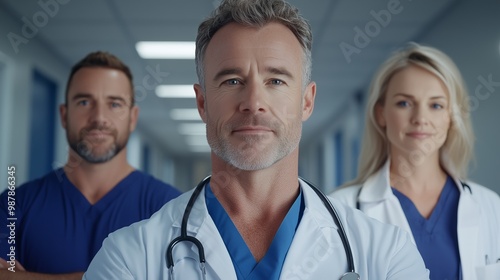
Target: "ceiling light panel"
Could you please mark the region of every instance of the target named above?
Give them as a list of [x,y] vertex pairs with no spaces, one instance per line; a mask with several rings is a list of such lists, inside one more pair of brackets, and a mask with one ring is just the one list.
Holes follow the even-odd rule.
[[158,97],[165,98],[195,98],[195,93],[193,87],[193,85],[160,85],[156,87],[155,92]]
[[195,41],[142,41],[137,43],[136,44],[136,49],[138,53],[142,58],[147,59],[195,59]]

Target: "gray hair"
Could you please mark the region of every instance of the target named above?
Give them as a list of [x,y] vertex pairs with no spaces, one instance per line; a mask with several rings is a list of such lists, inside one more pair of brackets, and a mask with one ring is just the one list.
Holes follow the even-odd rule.
[[247,26],[256,27],[261,27],[271,22],[277,22],[282,24],[289,28],[295,35],[302,47],[304,53],[303,84],[304,88],[310,82],[311,78],[312,58],[311,59],[312,37],[312,32],[309,23],[299,14],[298,9],[283,0],[223,0],[219,6],[212,12],[211,16],[201,23],[198,29],[198,34],[196,40],[196,67],[199,83],[205,89],[204,70],[204,58],[207,47],[212,37],[219,29],[228,24],[233,22]]

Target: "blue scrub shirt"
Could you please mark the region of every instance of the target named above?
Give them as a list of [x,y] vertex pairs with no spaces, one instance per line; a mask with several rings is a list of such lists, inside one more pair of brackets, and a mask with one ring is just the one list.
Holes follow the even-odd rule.
[[285,258],[303,214],[304,208],[302,190],[282,222],[264,258],[257,263],[251,252],[235,226],[226,212],[211,190],[210,186],[208,183],[205,189],[205,197],[208,211],[216,226],[225,244],[233,263],[237,276],[239,280],[244,279],[248,280],[257,279],[266,279],[270,280],[279,278]]
[[458,203],[460,194],[458,188],[452,178],[448,176],[447,180],[436,205],[429,219],[424,218],[417,209],[411,200],[403,194],[392,187],[393,192],[399,200],[408,221],[418,249],[422,256],[426,266],[430,272],[430,279],[460,279],[461,271],[457,232],[457,221]]
[[[16,209],[15,213],[17,220],[15,232],[16,258],[28,271],[52,274],[68,273],[86,270],[108,234],[138,221],[149,218],[167,202],[181,194],[179,191],[147,174],[139,171],[133,171],[97,202],[93,206],[68,179],[62,168],[53,171],[41,178],[29,182],[19,187],[16,191]],[[1,227],[0,232],[0,258],[8,259],[10,248],[7,238],[9,234],[7,227]],[[0,197],[0,221],[7,221],[7,190]]]

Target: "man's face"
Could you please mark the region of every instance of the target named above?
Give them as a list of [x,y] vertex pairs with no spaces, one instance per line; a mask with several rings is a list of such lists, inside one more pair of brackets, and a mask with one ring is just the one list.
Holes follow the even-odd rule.
[[303,90],[303,52],[300,44],[292,32],[282,24],[270,23],[259,29],[246,27],[232,22],[217,31],[207,47],[204,64],[205,68],[205,90],[199,85],[195,85],[198,109],[202,118],[207,125],[207,138],[214,154],[226,162],[240,169],[247,170],[257,170],[267,168],[296,150],[300,140],[302,128],[302,121],[306,120],[312,112],[315,94],[315,84],[311,83]]
[[95,67],[87,67],[79,70],[75,73],[68,88],[67,105],[61,105],[60,109],[62,124],[66,131],[68,142],[72,150],[89,163],[100,163],[108,161],[121,151],[126,145],[130,134],[135,128],[138,112],[138,107],[131,107],[131,97],[132,91],[127,76],[122,72],[114,69]]

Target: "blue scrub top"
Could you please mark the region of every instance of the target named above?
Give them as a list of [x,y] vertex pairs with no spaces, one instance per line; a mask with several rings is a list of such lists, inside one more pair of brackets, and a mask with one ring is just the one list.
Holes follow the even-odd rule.
[[458,203],[460,194],[458,188],[452,178],[448,176],[447,180],[436,205],[429,219],[425,219],[420,213],[410,199],[403,194],[393,188],[393,192],[399,200],[408,221],[418,249],[422,256],[426,266],[430,272],[430,279],[460,279],[461,271],[457,232],[457,221]]
[[[15,237],[15,256],[28,271],[53,274],[76,272],[86,270],[94,256],[101,247],[103,240],[112,232],[141,220],[148,218],[157,211],[167,202],[181,194],[179,191],[147,174],[137,171],[133,171],[97,202],[92,205],[68,179],[62,168],[55,170],[40,178],[22,185],[15,191],[16,207],[15,216],[16,220]],[[9,230],[4,224],[8,217],[7,198],[8,194],[6,190],[0,197],[0,243],[0,257],[6,259],[12,245],[8,240]]]
[[211,190],[210,186],[208,183],[205,189],[205,197],[208,211],[216,226],[225,244],[233,263],[238,279],[244,279],[248,280],[255,279],[279,279],[281,271],[286,255],[291,244],[296,230],[300,222],[304,209],[304,204],[302,190],[282,222],[265,256],[260,262],[256,262],[251,252],[235,226],[226,212]]

